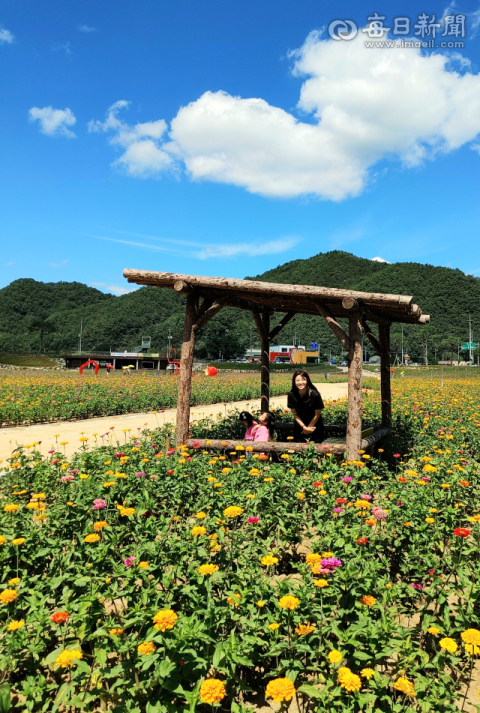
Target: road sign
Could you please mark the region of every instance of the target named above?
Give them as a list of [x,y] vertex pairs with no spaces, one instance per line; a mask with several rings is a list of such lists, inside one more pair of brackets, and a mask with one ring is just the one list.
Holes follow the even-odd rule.
[[318,342],[311,342],[310,349],[312,351],[318,351]]
[[471,342],[467,343],[462,343],[461,347],[463,351],[464,350],[469,350],[470,348],[475,349],[476,349],[477,345],[477,343]]

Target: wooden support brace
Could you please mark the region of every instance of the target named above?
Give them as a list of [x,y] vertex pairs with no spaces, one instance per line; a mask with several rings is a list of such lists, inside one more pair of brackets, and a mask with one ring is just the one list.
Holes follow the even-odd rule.
[[362,326],[365,334],[370,342],[376,353],[379,357],[381,354],[381,350],[380,345],[377,339],[371,330],[364,317],[362,319]]
[[191,383],[195,341],[195,331],[194,327],[196,318],[195,297],[193,294],[189,294],[186,301],[186,305],[184,327],[178,386],[177,411],[177,419],[176,442],[177,446],[185,443],[188,437],[189,427]]
[[363,346],[362,318],[360,313],[356,311],[349,316],[349,339],[350,343],[348,377],[348,410],[347,433],[346,441],[348,460],[354,460],[358,459],[358,452],[361,448],[362,436],[362,368]]
[[271,331],[269,335],[270,343],[277,335],[296,314],[293,312],[288,312],[282,319]]
[[[204,302],[197,314],[198,315],[195,323],[193,327],[194,331],[196,332],[204,326],[214,316],[222,309],[226,300],[216,300],[208,306]],[[206,307],[204,311],[201,308]]]
[[350,345],[349,338],[340,325],[336,319],[327,307],[317,302],[314,303],[319,312],[324,318],[332,331],[347,352],[350,350]]
[[270,387],[270,349],[269,351],[270,341],[269,337],[270,331],[269,327],[270,317],[269,312],[260,313],[255,311],[252,312],[261,340],[261,412],[269,411]]

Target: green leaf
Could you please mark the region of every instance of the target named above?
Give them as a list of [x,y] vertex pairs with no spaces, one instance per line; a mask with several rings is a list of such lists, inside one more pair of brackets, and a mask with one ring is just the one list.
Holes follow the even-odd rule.
[[159,672],[159,673],[162,678],[166,678],[175,668],[176,664],[169,659],[165,659],[160,663]]
[[11,692],[10,685],[6,682],[0,686],[0,713],[8,713],[11,709]]
[[322,695],[320,691],[310,684],[304,684],[297,689],[298,692],[304,694],[310,698],[321,698]]

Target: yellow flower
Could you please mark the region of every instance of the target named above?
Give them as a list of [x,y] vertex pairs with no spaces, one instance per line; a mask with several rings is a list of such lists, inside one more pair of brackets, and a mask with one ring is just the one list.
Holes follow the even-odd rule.
[[241,596],[239,592],[235,593],[234,597],[229,596],[227,597],[227,601],[230,606],[239,607],[240,605]]
[[267,555],[261,558],[261,564],[265,566],[270,566],[275,564],[279,561],[277,557],[271,555]]
[[330,653],[326,656],[332,664],[336,664],[340,663],[343,659],[343,654],[339,651],[334,649],[329,652]]
[[470,628],[461,633],[461,638],[464,643],[476,646],[480,646],[480,631],[476,629]]
[[200,519],[202,519],[206,518],[206,513],[204,512],[198,512],[195,514],[195,518]]
[[265,602],[262,600],[260,600],[256,602],[256,604],[259,608],[263,608],[265,606]]
[[12,539],[12,544],[16,546],[19,546],[25,543],[27,539],[23,538],[17,538],[13,540]]
[[212,679],[207,679],[200,685],[200,698],[202,702],[212,705],[221,701],[222,701],[226,694],[225,684],[220,679],[211,678]]
[[65,650],[58,655],[55,661],[55,664],[63,668],[72,667],[77,664],[73,661],[83,659],[83,653],[77,649],[73,650]]
[[302,636],[308,635],[314,631],[316,626],[308,624],[299,624],[297,628],[296,626],[295,632],[296,630],[297,635]]
[[338,681],[341,687],[345,689],[348,692],[352,692],[359,691],[362,685],[360,677],[352,672],[349,668],[345,667],[341,667],[338,672]]
[[294,611],[298,606],[301,600],[291,595],[287,595],[282,597],[281,597],[278,603],[281,608],[288,609]]
[[370,668],[364,668],[366,669],[362,669],[360,673],[362,677],[367,679],[368,680],[374,676],[376,671]]
[[437,635],[441,633],[441,631],[438,627],[434,626],[432,626],[427,629],[427,631],[432,635]]
[[451,486],[451,484],[447,483],[443,483],[442,485],[441,483],[441,488],[445,489],[449,489]]
[[402,524],[406,527],[410,527],[411,526],[411,522],[409,521]]
[[155,652],[156,648],[153,642],[149,641],[151,642],[144,642],[140,644],[137,646],[137,650],[139,654],[144,654],[145,656],[149,656]]
[[268,628],[273,631],[276,631],[280,626],[280,624],[278,623],[272,623],[268,625]]
[[323,555],[321,555],[317,553],[310,553],[306,555],[306,561],[307,565],[311,566],[315,564],[320,562],[324,558]]
[[435,519],[430,517],[426,517],[428,518],[425,518],[425,522],[429,524],[433,524],[435,521]]
[[84,479],[88,479],[89,477],[89,475],[87,474],[80,474],[79,478],[83,480]]
[[218,565],[212,564],[205,564],[200,566],[197,570],[199,574],[204,575],[211,575],[218,571],[219,569]]
[[124,630],[121,628],[113,628],[109,630],[109,633],[112,635],[118,636],[122,634]]
[[297,498],[298,500],[302,500],[305,499],[305,494],[301,492],[298,492],[297,494]]
[[370,502],[365,500],[360,500],[362,499],[355,501],[354,506],[356,508],[365,509],[369,509],[371,506]]
[[95,531],[100,531],[104,528],[108,527],[108,523],[105,521],[96,521],[93,526]]
[[442,639],[441,639],[439,643],[441,648],[446,651],[453,654],[457,651],[458,647],[457,643],[452,639],[453,638],[446,637]]
[[437,472],[438,469],[434,466],[428,463],[422,469],[424,472],[431,473]]
[[129,517],[134,515],[135,513],[135,508],[131,507],[123,507],[120,511],[120,516],[123,517]]
[[288,678],[278,678],[268,682],[266,689],[266,698],[271,698],[274,702],[279,703],[286,701],[290,701],[296,693],[296,690],[292,681]]
[[153,618],[154,628],[160,630],[164,633],[165,631],[173,628],[179,616],[171,609],[159,610]]
[[243,513],[243,509],[239,507],[235,506],[231,506],[226,508],[223,512],[224,517],[230,518],[234,518],[239,516]]
[[15,631],[20,629],[25,625],[25,621],[23,620],[13,620],[8,624],[7,629],[9,631]]
[[328,586],[329,586],[328,581],[324,579],[319,579],[314,581],[314,586],[318,587],[319,588],[324,588]]
[[394,688],[399,691],[412,698],[416,697],[415,696],[415,688],[413,683],[404,677],[399,677],[394,685]]
[[138,568],[142,569],[146,569],[150,567],[150,565],[148,561],[140,561],[138,565]]
[[265,479],[264,477],[264,482],[269,483],[269,482],[273,482],[274,478],[272,477],[266,477]]
[[222,469],[222,473],[224,474],[228,474],[231,470],[231,468],[226,467]]
[[201,526],[195,526],[191,529],[191,533],[193,537],[203,536],[205,535],[207,531],[205,527]]
[[8,504],[3,507],[5,508],[3,508],[5,512],[15,512],[20,509],[18,508],[21,507],[17,504],[11,503],[13,504]]
[[96,533],[93,533],[88,535],[83,539],[87,543],[94,543],[99,541],[101,536]]
[[358,601],[362,604],[369,607],[373,606],[376,602],[376,598],[370,595],[365,595]]
[[436,508],[430,508],[429,511],[429,513],[434,514],[438,513],[438,509]]

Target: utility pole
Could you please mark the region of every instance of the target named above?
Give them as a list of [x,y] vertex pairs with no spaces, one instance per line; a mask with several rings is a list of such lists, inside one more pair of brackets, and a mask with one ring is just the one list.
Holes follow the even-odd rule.
[[471,316],[469,316],[469,364],[471,367],[472,363],[472,335],[472,323]]
[[404,361],[404,337],[403,326],[402,324],[401,331],[401,345],[402,359],[401,363],[403,367]]
[[168,343],[168,358],[170,355],[170,353],[172,341],[171,329],[169,326]]
[[426,339],[425,348],[425,365],[428,365],[428,338]]
[[79,337],[79,342],[78,353],[81,354],[82,352],[82,343],[83,325],[83,318],[81,318],[81,323]]
[[460,360],[459,356],[460,352],[460,342],[458,339],[457,345],[458,343],[457,358],[457,366],[461,365],[460,364]]

